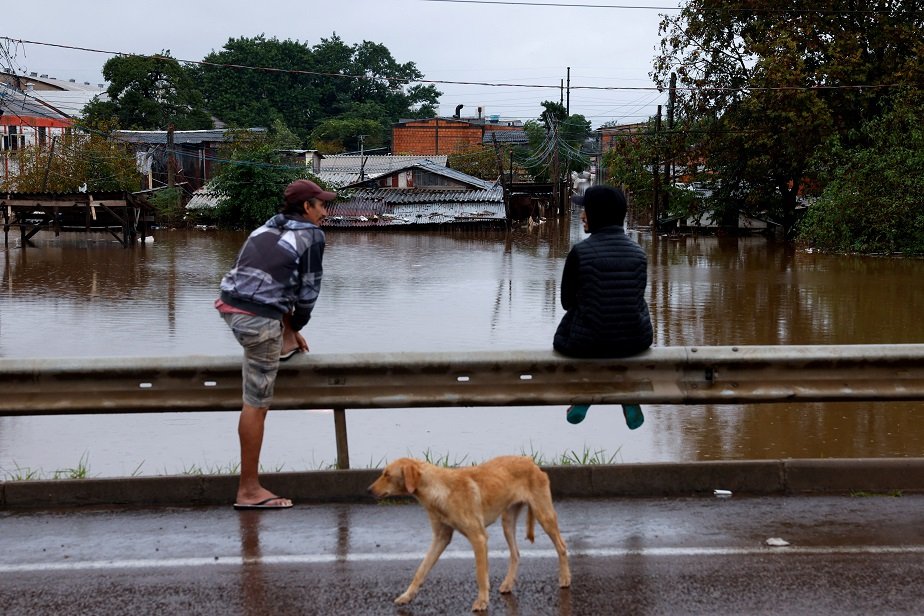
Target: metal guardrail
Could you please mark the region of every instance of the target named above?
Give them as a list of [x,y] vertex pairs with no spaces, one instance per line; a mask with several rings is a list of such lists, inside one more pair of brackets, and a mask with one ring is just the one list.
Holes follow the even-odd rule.
[[[657,347],[630,358],[594,360],[568,358],[549,351],[430,353],[312,354],[297,356],[279,367],[273,409],[334,408],[339,467],[349,468],[344,409],[488,406],[530,406],[577,403],[709,404],[846,401],[924,401],[924,344],[892,345],[753,346],[717,347]],[[0,359],[0,416],[10,416],[239,410],[241,403],[241,357],[186,356],[150,358],[41,359]]]

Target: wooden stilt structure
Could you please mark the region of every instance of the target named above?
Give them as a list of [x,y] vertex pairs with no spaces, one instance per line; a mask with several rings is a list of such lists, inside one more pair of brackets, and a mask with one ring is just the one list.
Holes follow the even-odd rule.
[[52,229],[57,237],[63,232],[108,232],[124,247],[132,247],[140,236],[142,244],[149,233],[148,223],[153,219],[153,209],[146,201],[124,192],[51,194],[47,193],[12,193],[0,194],[0,208],[3,218],[4,246],[8,246],[10,229],[19,227],[22,248],[28,247],[30,239],[43,229]]

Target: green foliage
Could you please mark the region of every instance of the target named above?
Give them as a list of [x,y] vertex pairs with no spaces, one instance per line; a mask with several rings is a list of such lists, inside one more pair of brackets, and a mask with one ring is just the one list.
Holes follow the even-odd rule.
[[65,479],[86,479],[90,477],[89,470],[88,459],[89,455],[86,451],[81,457],[77,465],[71,468],[61,469],[54,471],[52,478],[56,480]]
[[[449,155],[447,159],[447,166],[458,171],[489,181],[496,181],[501,173],[498,166],[498,155],[492,146],[479,146],[466,150],[462,150]],[[501,161],[508,161],[510,148],[501,146],[499,149]],[[509,169],[505,169],[505,173],[509,173]]]
[[805,180],[817,175],[812,163],[819,148],[835,135],[849,149],[862,123],[878,114],[892,84],[913,83],[920,87],[924,70],[921,51],[924,29],[919,3],[911,0],[881,0],[864,6],[864,11],[845,10],[840,3],[799,0],[782,4],[774,0],[687,0],[679,13],[666,15],[661,23],[662,45],[652,75],[658,85],[667,89],[671,74],[677,74],[676,115],[704,128],[700,148],[723,189],[718,198],[740,200],[740,205],[753,212],[770,204],[770,214],[790,230],[795,222],[796,199]]
[[[622,187],[631,197],[630,201],[633,207],[649,211],[654,193],[654,182],[650,166],[656,155],[656,144],[652,130],[636,134],[627,134],[615,140],[612,147],[604,154],[603,164],[607,172],[608,182],[613,185]],[[633,219],[638,219],[640,212],[636,210]]]
[[703,199],[696,197],[692,191],[675,185],[678,179],[672,175],[665,179],[663,167],[664,161],[673,161],[676,166],[674,172],[683,174],[683,181],[701,183],[707,178],[696,175],[696,143],[688,140],[689,132],[680,130],[656,132],[653,119],[646,126],[615,134],[602,159],[608,184],[622,187],[629,197],[630,218],[639,221],[649,220],[655,193],[654,162],[659,161],[658,190],[662,196],[666,194],[670,211],[660,211],[660,219],[678,216],[701,215],[706,207]]
[[572,171],[581,172],[589,166],[589,158],[581,152],[581,147],[591,132],[591,123],[580,114],[568,115],[563,105],[550,101],[540,103],[545,110],[537,120],[527,121],[523,127],[529,141],[529,148],[519,148],[515,151],[517,163],[524,167],[537,182],[551,182],[557,165],[560,177],[567,177]]
[[325,154],[331,154],[346,151],[359,151],[361,147],[359,136],[363,135],[362,149],[366,149],[380,147],[385,141],[386,128],[375,120],[345,117],[339,118],[329,118],[320,123],[311,133],[310,138],[316,149]]
[[826,185],[818,200],[810,208],[799,226],[799,239],[821,250],[847,252],[924,254],[924,208],[920,205],[924,188],[924,134],[920,122],[924,109],[924,99],[906,96],[899,99],[893,110],[865,124],[859,136],[865,142],[860,146],[848,149],[840,138],[833,138],[818,156]]
[[[266,126],[270,120],[282,120],[304,142],[315,139],[314,130],[321,129],[320,140],[328,148],[338,143],[355,148],[357,134],[379,135],[373,139],[384,140],[389,127],[401,117],[428,117],[434,114],[441,93],[431,85],[408,85],[424,77],[413,62],[397,63],[384,45],[367,41],[350,46],[335,34],[313,46],[296,41],[263,37],[229,39],[221,51],[210,53],[204,60],[208,63],[194,70],[212,112],[230,125],[241,127]],[[328,119],[351,121],[363,120],[375,124],[353,126],[362,133],[344,134],[344,126],[323,126]],[[262,67],[267,70],[231,68],[227,65]]]
[[280,122],[272,130],[266,133],[255,133],[243,130],[232,131],[230,140],[220,154],[224,162],[210,185],[211,190],[218,194],[221,201],[217,211],[218,225],[227,228],[255,228],[276,214],[282,204],[282,194],[288,184],[296,179],[309,178],[324,187],[323,182],[312,176],[309,170],[301,165],[285,165],[278,150],[291,148],[293,136]]
[[95,100],[84,108],[84,119],[87,124],[95,125],[115,119],[122,128],[130,130],[166,130],[171,123],[178,130],[208,129],[212,127],[212,121],[204,106],[204,100],[195,83],[191,74],[169,55],[169,50],[155,56],[116,56],[107,61],[103,68],[103,75],[110,84],[107,89],[108,101]]
[[182,202],[182,189],[175,187],[169,187],[155,192],[149,201],[153,205],[158,216],[158,220],[170,226],[175,226],[182,221],[185,213]]
[[104,134],[96,131],[89,133],[73,133],[57,136],[45,147],[35,146],[19,149],[13,155],[19,170],[18,174],[0,182],[0,189],[22,192],[55,192],[60,193],[77,192],[84,183],[88,192],[131,191],[138,189],[139,179],[134,155],[122,144],[108,140]]

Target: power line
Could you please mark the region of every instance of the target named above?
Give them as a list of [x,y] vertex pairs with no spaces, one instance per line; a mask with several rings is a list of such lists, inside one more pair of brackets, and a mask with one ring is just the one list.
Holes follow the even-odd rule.
[[[563,8],[637,10],[682,11],[684,7],[672,6],[628,5],[570,3],[558,2],[542,2],[519,0],[418,0],[424,2],[436,2],[440,3],[538,7]],[[818,14],[823,15],[856,14],[875,14],[890,13],[890,9],[827,9],[817,8],[813,9],[757,8],[741,8],[724,6],[715,8],[707,7],[699,7],[698,12],[714,12],[774,14]]]
[[419,0],[425,2],[436,2],[466,4],[476,4],[499,5],[522,6],[554,7],[563,8],[589,8],[612,9],[628,9],[676,11],[681,9],[677,7],[633,5],[627,5],[575,4],[556,2],[545,2],[494,0]]
[[[167,59],[182,63],[219,68],[228,68],[310,76],[360,80],[374,80],[378,79],[401,84],[419,83],[443,85],[466,85],[471,86],[550,89],[558,90],[562,84],[539,84],[505,83],[478,81],[464,81],[396,78],[380,76],[352,75],[295,69],[290,69],[181,59],[157,55],[137,54],[52,43],[5,37],[0,37],[0,40],[22,44],[30,44],[127,57],[136,57],[154,59]],[[844,85],[782,86],[747,86],[737,87],[709,86],[697,87],[679,86],[674,89],[680,91],[699,92],[706,91],[717,92],[800,91],[860,89],[869,88],[884,89],[901,87],[905,84],[848,84]],[[596,86],[571,84],[570,90],[605,91],[652,91],[663,92],[664,88],[656,86]]]

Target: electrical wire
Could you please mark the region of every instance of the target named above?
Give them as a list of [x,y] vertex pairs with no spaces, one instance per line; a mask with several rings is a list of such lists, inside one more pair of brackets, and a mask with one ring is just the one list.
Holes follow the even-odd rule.
[[[676,11],[682,11],[686,7],[670,6],[594,4],[554,2],[542,2],[522,0],[418,0],[424,2],[462,4],[518,6],[561,8],[598,9]],[[827,9],[817,8],[803,9],[739,7],[699,7],[700,12],[718,12],[772,14],[816,14],[827,15],[880,14],[892,12],[888,9]]]
[[[507,83],[480,81],[456,81],[450,80],[394,78],[381,76],[353,75],[295,69],[283,69],[274,67],[256,66],[181,59],[166,57],[180,63],[209,67],[259,71],[274,73],[357,80],[385,80],[397,85],[408,85],[414,83],[442,85],[463,85],[485,87],[529,88],[544,89],[561,89],[561,84],[541,84]],[[696,87],[678,86],[674,89],[678,91],[700,92],[704,91],[717,92],[748,92],[771,91],[787,92],[804,91],[900,88],[904,85],[899,83],[891,84],[852,84],[796,86],[743,86],[739,87],[707,86]],[[151,59],[166,58],[160,55],[136,54],[53,43],[6,37],[0,37],[0,40],[22,44],[30,44],[113,55],[123,57],[132,56]],[[598,86],[571,84],[569,90],[606,91],[652,91],[663,92],[664,88],[657,86]]]

